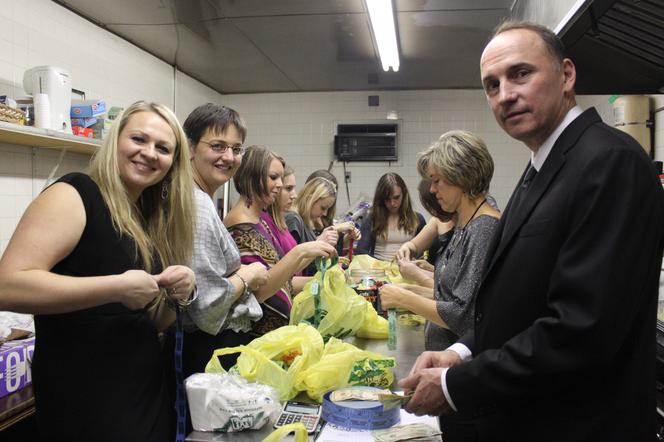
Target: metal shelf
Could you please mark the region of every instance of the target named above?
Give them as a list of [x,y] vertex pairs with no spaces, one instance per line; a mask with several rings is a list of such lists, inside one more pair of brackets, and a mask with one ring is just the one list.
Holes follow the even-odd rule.
[[85,138],[52,130],[18,125],[0,121],[0,143],[50,149],[65,149],[70,152],[91,155],[95,153],[101,144],[100,140]]

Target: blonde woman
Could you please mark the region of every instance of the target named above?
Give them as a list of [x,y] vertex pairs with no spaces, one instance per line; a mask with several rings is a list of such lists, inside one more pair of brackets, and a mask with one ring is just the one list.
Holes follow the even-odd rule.
[[276,199],[274,203],[268,207],[268,210],[261,215],[263,219],[273,224],[276,238],[282,248],[286,253],[298,244],[288,229],[285,216],[293,207],[297,197],[295,172],[292,167],[284,166],[283,185],[281,190],[280,197]]
[[191,296],[195,282],[193,271],[182,265],[188,262],[192,247],[192,182],[186,138],[173,113],[161,104],[139,102],[132,105],[120,116],[92,161],[89,174],[75,173],[64,176],[35,199],[25,212],[0,262],[0,309],[35,314],[36,341],[32,371],[40,436],[45,440],[115,440],[162,441],[172,439],[171,428],[173,406],[168,400],[157,327],[145,308],[157,302],[165,291],[171,299],[185,303]]
[[[339,253],[343,247],[343,237],[339,234],[348,234],[349,238],[359,239],[361,235],[359,231],[352,222],[348,222],[332,225],[326,227],[326,221],[331,209],[336,203],[337,192],[335,184],[327,178],[315,177],[306,183],[297,198],[295,206],[296,211],[285,213],[287,228],[298,243],[319,240],[337,247]],[[304,271],[305,276],[315,274],[315,269],[311,266]]]
[[[309,182],[315,178],[324,178],[328,180],[333,183],[335,190],[339,188],[338,182],[335,175],[325,169],[318,169],[311,173],[306,179],[305,184]],[[336,199],[335,203],[330,206],[327,211],[327,214],[321,217],[321,221],[323,228],[331,227],[334,223],[334,219],[336,212]]]

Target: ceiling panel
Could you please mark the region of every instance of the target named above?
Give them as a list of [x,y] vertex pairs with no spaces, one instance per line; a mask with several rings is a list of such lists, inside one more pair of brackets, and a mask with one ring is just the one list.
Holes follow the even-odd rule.
[[368,16],[362,0],[140,0],[70,0],[66,1],[54,0],[121,36],[222,93],[380,89],[411,89],[479,87],[477,68],[481,51],[491,31],[500,20],[509,15],[510,0],[395,0],[401,63],[400,72],[383,72],[373,44]]
[[[277,16],[300,15],[315,15],[349,13],[365,13],[362,1],[354,0],[277,0],[273,1],[265,0],[206,0],[219,11],[220,17],[246,17]],[[190,2],[187,0],[177,0],[179,1]]]

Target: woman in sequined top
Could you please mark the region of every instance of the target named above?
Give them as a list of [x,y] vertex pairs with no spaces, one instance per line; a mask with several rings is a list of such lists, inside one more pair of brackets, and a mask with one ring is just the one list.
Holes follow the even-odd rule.
[[381,289],[381,303],[384,308],[405,308],[423,316],[428,320],[425,332],[425,349],[430,350],[445,349],[473,326],[474,296],[481,279],[481,275],[490,241],[499,218],[499,212],[486,203],[486,197],[493,171],[493,161],[483,141],[474,134],[463,131],[452,131],[446,133],[423,153],[418,162],[418,170],[422,177],[431,180],[430,192],[435,194],[441,210],[457,218],[449,241],[435,261],[434,280],[434,299],[427,299],[401,287],[387,285]]

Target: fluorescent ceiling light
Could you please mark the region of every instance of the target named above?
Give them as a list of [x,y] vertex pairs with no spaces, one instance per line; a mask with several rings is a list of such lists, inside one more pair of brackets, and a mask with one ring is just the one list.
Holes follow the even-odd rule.
[[391,66],[393,71],[397,72],[399,68],[399,57],[396,36],[396,30],[392,5],[392,0],[365,0],[369,14],[371,24],[378,49],[379,54],[384,71],[388,71]]

